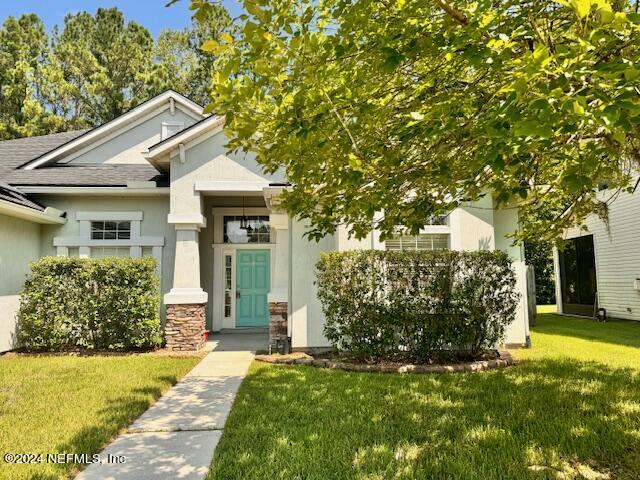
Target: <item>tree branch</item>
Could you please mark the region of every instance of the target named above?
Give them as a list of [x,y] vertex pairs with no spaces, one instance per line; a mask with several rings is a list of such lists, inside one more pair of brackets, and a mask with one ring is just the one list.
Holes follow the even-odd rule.
[[462,12],[458,10],[447,2],[447,0],[435,0],[435,3],[444,11],[449,15],[458,23],[463,26],[468,26],[468,20],[466,16]]

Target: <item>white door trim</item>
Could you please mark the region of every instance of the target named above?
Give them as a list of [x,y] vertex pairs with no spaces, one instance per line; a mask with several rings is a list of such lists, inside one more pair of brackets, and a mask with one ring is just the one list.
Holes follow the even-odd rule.
[[[211,244],[214,251],[213,279],[212,286],[213,291],[211,297],[213,301],[212,310],[213,324],[221,324],[221,328],[236,328],[235,313],[236,277],[236,260],[237,250],[243,250],[257,249],[270,251],[270,285],[273,285],[274,279],[275,263],[275,257],[274,253],[276,245],[275,243],[252,243],[248,244]],[[231,310],[231,317],[224,317],[225,264],[224,259],[225,255],[232,255]],[[221,322],[216,322],[217,318]]]

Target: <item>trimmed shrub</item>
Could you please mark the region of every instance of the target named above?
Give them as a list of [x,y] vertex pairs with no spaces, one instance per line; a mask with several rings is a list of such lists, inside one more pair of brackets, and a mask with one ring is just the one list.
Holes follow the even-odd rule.
[[338,350],[348,352],[359,360],[399,360],[424,361],[455,358],[477,358],[504,339],[506,326],[514,320],[519,295],[515,290],[515,275],[507,254],[500,251],[467,252],[447,251],[385,251],[367,250],[324,253],[316,266],[318,293],[326,319],[324,334]]
[[31,270],[21,294],[21,303],[18,316],[18,342],[26,350],[61,350],[78,348],[101,350],[126,350],[156,347],[162,343],[162,333],[159,315],[160,302],[159,281],[155,271],[157,262],[151,258],[138,259],[111,257],[99,259],[87,259],[60,257],[46,257],[31,263]]

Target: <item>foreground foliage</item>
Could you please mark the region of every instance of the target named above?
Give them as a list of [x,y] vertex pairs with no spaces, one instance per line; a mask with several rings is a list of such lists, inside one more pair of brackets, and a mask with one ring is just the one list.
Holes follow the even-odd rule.
[[108,441],[149,407],[151,403],[194,366],[198,357],[164,357],[149,355],[138,356],[50,357],[0,356],[0,461],[0,478],[4,480],[48,479],[68,479],[70,474],[82,466],[72,463],[59,464],[9,465],[3,462],[4,453],[64,453],[91,454],[99,452]]
[[[350,225],[355,236],[362,237],[376,224],[386,238],[393,235],[398,224],[417,233],[429,215],[441,214],[491,191],[500,207],[522,202],[523,237],[555,241],[566,227],[581,221],[588,213],[606,214],[606,202],[616,195],[597,196],[598,185],[607,182],[611,189],[632,188],[630,173],[640,165],[640,17],[637,3],[623,0],[501,0],[287,1],[245,0],[246,15],[238,38],[224,37],[205,46],[222,56],[213,91],[212,110],[226,115],[231,147],[255,152],[257,160],[271,172],[283,167],[294,188],[283,197],[289,212],[311,220],[310,234],[317,238],[343,224]],[[204,8],[206,1],[192,0],[193,8]]]
[[421,362],[444,358],[476,358],[503,340],[506,327],[514,320],[519,297],[515,289],[515,275],[508,255],[500,251],[462,252],[454,251],[395,251],[365,250],[324,253],[316,266],[318,293],[326,320],[324,334],[339,349],[361,360],[405,360]]
[[152,258],[123,258],[111,257],[96,259],[86,259],[66,257],[46,257],[31,263],[31,270],[21,294],[17,328],[18,344],[28,350],[51,350],[79,348],[105,350],[125,350],[158,347],[162,342],[162,332],[159,314],[160,308],[159,278],[156,273],[156,261]]
[[475,374],[412,375],[347,373],[300,366],[272,366],[255,362],[238,395],[215,456],[210,479],[326,479],[442,479],[461,478],[469,480],[527,479],[556,479],[560,470],[567,479],[604,478],[595,475],[608,473],[610,479],[636,480],[640,458],[640,325],[628,323],[603,323],[541,314],[532,335],[534,348],[514,352],[523,361],[519,366]]

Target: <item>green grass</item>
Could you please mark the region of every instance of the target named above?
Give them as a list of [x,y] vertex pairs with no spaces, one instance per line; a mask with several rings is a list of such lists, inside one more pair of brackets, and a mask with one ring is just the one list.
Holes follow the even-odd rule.
[[557,307],[554,303],[549,305],[538,305],[537,308],[537,314],[556,313],[557,311]]
[[79,467],[73,464],[8,465],[1,459],[5,452],[36,453],[95,453],[120,431],[147,409],[151,403],[194,366],[199,359],[195,357],[174,357],[150,355],[98,356],[82,357],[60,356],[0,356],[0,479],[65,479]]
[[521,361],[516,367],[473,374],[411,375],[352,373],[293,366],[254,363],[239,393],[216,452],[210,479],[412,479],[555,479],[559,470],[566,474],[565,478],[601,478],[593,475],[606,474],[615,479],[638,479],[640,468],[640,324],[614,322],[606,324],[542,313],[532,334],[533,349],[514,352]]

